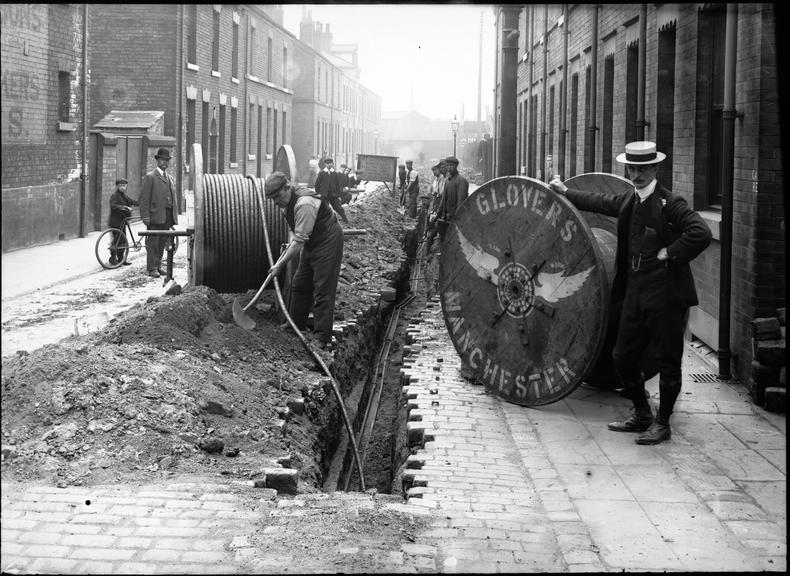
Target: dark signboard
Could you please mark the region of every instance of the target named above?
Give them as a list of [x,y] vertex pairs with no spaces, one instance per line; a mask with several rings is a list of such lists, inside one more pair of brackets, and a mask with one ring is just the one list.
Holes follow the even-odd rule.
[[362,179],[364,180],[377,182],[394,183],[396,179],[397,166],[398,158],[393,156],[370,155],[366,154],[357,154],[357,167],[363,170]]

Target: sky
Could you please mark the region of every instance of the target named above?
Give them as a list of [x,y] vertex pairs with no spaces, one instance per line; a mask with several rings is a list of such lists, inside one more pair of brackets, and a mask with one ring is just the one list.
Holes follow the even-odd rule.
[[493,100],[495,28],[492,4],[384,4],[326,5],[284,4],[284,26],[297,37],[304,7],[312,11],[312,20],[330,24],[334,44],[358,44],[358,60],[361,83],[382,97],[382,111],[410,111],[413,96],[414,110],[432,119],[451,119],[455,114],[459,119],[476,120],[478,103],[478,73],[482,14],[482,64],[481,119],[485,120],[486,108],[491,109]]

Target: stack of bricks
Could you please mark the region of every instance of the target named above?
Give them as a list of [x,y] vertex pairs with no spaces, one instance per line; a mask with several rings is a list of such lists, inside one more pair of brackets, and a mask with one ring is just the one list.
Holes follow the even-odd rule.
[[752,363],[751,376],[749,387],[753,402],[771,412],[786,412],[786,368],[785,339],[785,308],[777,309],[777,316],[772,318],[759,318],[752,321],[752,327],[754,359]]

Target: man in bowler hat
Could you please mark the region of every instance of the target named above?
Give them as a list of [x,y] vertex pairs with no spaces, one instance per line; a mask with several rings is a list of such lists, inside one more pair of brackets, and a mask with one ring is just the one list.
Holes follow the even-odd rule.
[[[141,217],[148,230],[170,230],[177,222],[177,203],[174,183],[167,170],[171,158],[169,149],[159,148],[155,156],[157,167],[143,177],[139,204]],[[165,248],[173,239],[163,236],[148,236],[146,240],[147,262],[147,275],[154,278],[167,275],[166,271],[162,267],[162,259]]]
[[[628,419],[607,424],[610,430],[621,432],[640,432],[635,443],[653,445],[671,438],[669,419],[681,388],[681,366],[689,307],[699,303],[689,263],[711,243],[711,231],[701,216],[689,207],[685,199],[664,187],[656,178],[658,164],[665,158],[653,142],[641,141],[627,144],[624,152],[615,159],[624,165],[635,190],[622,195],[568,189],[557,176],[549,184],[555,192],[564,195],[579,209],[617,217],[617,244],[612,295],[612,301],[623,301],[617,337],[613,353],[614,364],[624,386],[623,394],[633,402],[634,407]],[[651,342],[656,342],[659,373],[659,406],[655,420],[646,394],[640,359]]]

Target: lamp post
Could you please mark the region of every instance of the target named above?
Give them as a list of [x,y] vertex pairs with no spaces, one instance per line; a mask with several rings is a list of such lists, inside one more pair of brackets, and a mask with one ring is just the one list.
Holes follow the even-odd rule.
[[459,127],[459,123],[455,114],[451,122],[451,126],[453,133],[453,156],[456,156],[456,150],[457,132]]

